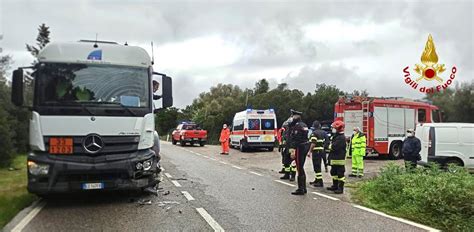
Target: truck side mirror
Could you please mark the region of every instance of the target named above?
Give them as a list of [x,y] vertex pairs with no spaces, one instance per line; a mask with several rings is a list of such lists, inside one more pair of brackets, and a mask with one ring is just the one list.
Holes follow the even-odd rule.
[[[159,76],[162,78],[153,78],[160,83],[160,87],[159,91],[161,92],[161,95],[157,95],[158,91],[155,93],[153,93],[153,100],[156,101],[160,101],[161,103],[162,104],[154,103],[158,106],[157,107],[154,111],[155,113],[159,112],[159,110],[167,108],[172,106],[173,105],[172,86],[172,81],[171,77],[170,77],[165,74],[154,72],[153,71],[153,75]],[[158,105],[162,105],[159,109]]]
[[22,106],[24,101],[23,94],[23,69],[20,68],[14,71],[13,70],[12,83],[11,100],[14,105],[18,106]]
[[162,94],[163,108],[167,108],[173,106],[172,86],[172,81],[171,77],[164,75],[162,81],[163,79],[162,88]]

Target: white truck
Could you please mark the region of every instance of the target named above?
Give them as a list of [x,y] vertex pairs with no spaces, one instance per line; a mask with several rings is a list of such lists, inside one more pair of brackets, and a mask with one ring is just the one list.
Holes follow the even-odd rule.
[[[39,52],[37,65],[32,66],[34,82],[34,95],[29,132],[30,136],[29,141],[31,149],[27,159],[28,177],[28,191],[40,195],[56,193],[102,189],[108,190],[123,189],[143,189],[158,184],[159,158],[155,128],[154,113],[158,110],[154,106],[161,105],[163,109],[172,105],[172,79],[164,74],[153,72],[152,61],[147,53],[143,48],[118,44],[113,42],[80,41],[64,43],[51,43]],[[12,102],[19,107],[23,105],[23,67],[13,71],[12,86]],[[152,82],[154,78],[158,78],[161,85],[161,100],[153,102],[158,97],[153,94]]]

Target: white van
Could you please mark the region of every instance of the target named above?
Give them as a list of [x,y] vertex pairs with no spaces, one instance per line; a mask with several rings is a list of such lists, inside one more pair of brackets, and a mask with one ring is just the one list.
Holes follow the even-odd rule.
[[230,147],[239,148],[242,152],[247,150],[249,148],[265,148],[273,152],[277,130],[276,114],[273,109],[262,110],[248,109],[244,111],[236,113],[233,120],[230,141]]
[[470,172],[474,172],[474,124],[470,123],[428,123],[424,124],[418,124],[416,128],[415,136],[419,138],[421,142],[421,161],[417,162],[421,165],[425,165],[429,162],[436,162],[443,166],[450,164],[455,164],[466,167]]

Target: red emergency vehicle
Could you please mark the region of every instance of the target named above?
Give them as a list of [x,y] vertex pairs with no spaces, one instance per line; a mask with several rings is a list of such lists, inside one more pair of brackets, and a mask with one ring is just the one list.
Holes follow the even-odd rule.
[[367,138],[367,152],[382,155],[389,155],[390,158],[397,159],[402,157],[401,146],[402,148],[402,142],[405,137],[407,129],[414,129],[417,123],[422,123],[439,122],[441,118],[437,107],[428,103],[404,98],[372,98],[356,96],[342,96],[335,104],[335,120],[342,120],[345,124],[345,135],[350,138],[354,127],[359,127],[365,134]]

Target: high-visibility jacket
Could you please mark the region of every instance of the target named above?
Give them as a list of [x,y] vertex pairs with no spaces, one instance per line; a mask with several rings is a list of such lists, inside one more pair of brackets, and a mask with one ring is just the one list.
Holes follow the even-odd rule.
[[351,140],[352,157],[353,156],[364,156],[366,151],[366,137],[364,133],[358,132],[359,133],[355,134]]
[[219,140],[221,143],[226,142],[229,140],[230,134],[230,130],[227,128],[223,128],[221,131],[220,135],[220,139]]

